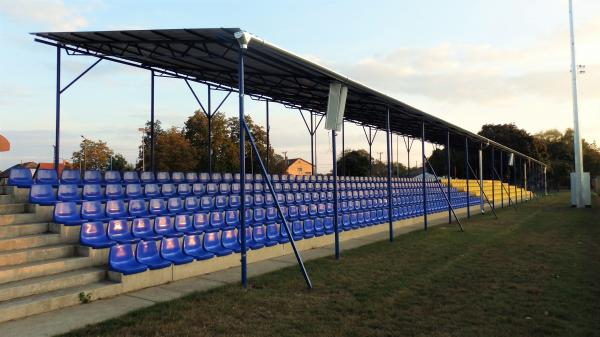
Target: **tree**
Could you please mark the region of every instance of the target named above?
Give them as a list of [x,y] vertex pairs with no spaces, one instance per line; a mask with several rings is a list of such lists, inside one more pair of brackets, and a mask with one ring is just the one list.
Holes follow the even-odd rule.
[[[160,121],[155,121],[155,167],[157,171],[192,171],[196,170],[198,161],[197,153],[193,146],[185,137],[183,131],[173,127],[163,131]],[[146,170],[150,170],[151,155],[150,146],[150,127],[148,121],[142,146],[140,146],[139,161],[136,167],[141,168],[142,161],[141,160],[142,152],[144,153]],[[141,149],[143,145],[143,152]]]
[[82,168],[88,170],[104,170],[108,168],[110,158],[113,154],[113,150],[108,147],[107,143],[101,140],[96,141],[85,138],[80,142],[80,150],[73,153],[72,158],[74,168]]
[[[344,151],[344,160],[342,160],[342,156],[338,156],[337,163],[337,167],[338,175],[357,176],[369,176],[370,158],[369,154],[365,149],[353,150],[349,149]],[[343,166],[345,161],[346,167]]]
[[127,162],[127,161],[123,155],[119,153],[112,156],[112,170],[123,171],[129,171],[134,170],[134,166]]

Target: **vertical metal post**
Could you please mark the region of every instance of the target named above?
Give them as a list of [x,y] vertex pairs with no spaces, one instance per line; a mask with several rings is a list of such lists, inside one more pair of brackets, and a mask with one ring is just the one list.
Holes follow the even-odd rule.
[[[335,258],[340,259],[339,240],[338,205],[339,205],[338,196],[338,176],[337,172],[336,141],[336,131],[332,129],[332,161],[333,167],[332,171],[333,175],[333,183],[334,187],[333,191],[334,197],[334,215],[333,219],[334,229],[334,242]],[[343,127],[343,121],[342,123],[342,129]]]
[[211,176],[212,174],[212,118],[213,116],[211,104],[211,87],[209,84],[207,87],[207,105],[208,139],[208,153],[207,151],[208,157],[208,171]]
[[60,112],[61,79],[61,47],[57,45],[56,56],[56,96],[55,119],[55,135],[54,158],[54,168],[58,173],[60,150]]
[[266,159],[266,165],[267,173],[271,174],[269,173],[271,172],[270,165],[270,129],[269,108],[269,102],[267,99],[266,104],[266,139],[267,145],[266,143],[267,148]]
[[151,114],[150,137],[150,163],[151,171],[154,172],[156,171],[155,160],[155,77],[154,72],[155,71],[151,70],[151,110]]
[[480,198],[480,211],[483,215],[484,211],[484,199],[483,178],[483,157],[481,145],[478,151],[478,164],[479,173],[478,171],[479,176]]
[[523,163],[523,159],[521,157],[520,160],[519,160],[522,167],[521,181],[520,196],[520,201],[523,202],[523,193],[524,181],[525,163]]
[[342,160],[343,170],[342,175],[345,176],[346,176],[347,172],[346,166],[345,149],[345,123],[346,122],[342,121]]
[[545,164],[543,168],[544,184],[544,196],[546,196],[548,195],[547,182],[547,167]]
[[451,132],[447,131],[447,142],[446,146],[447,162],[447,186],[448,202],[449,200],[448,207],[448,223],[451,224],[452,222],[452,209],[451,205],[452,201],[451,192],[451,164],[450,143],[450,133]]
[[247,288],[247,271],[246,250],[246,246],[245,201],[245,140],[244,117],[244,94],[245,90],[244,85],[244,56],[245,48],[240,48],[238,69],[239,77],[238,83],[239,87],[238,91],[239,93],[239,148],[240,172],[241,199],[240,212],[241,243],[241,281],[243,288]]
[[529,160],[527,160],[523,165],[523,187],[527,192],[528,190],[529,185],[528,178],[528,173],[527,166],[529,162]]
[[315,171],[315,167],[314,148],[314,119],[313,117],[314,115],[312,111],[310,111],[310,123],[311,149],[311,175],[314,175]]
[[400,166],[399,149],[399,135],[396,135],[396,141],[397,139],[396,146],[396,152],[397,170],[397,176],[399,179],[400,175]]
[[490,175],[492,183],[492,199],[491,201],[495,209],[496,206],[495,203],[495,179],[494,175],[495,165],[495,151],[493,147],[490,147],[491,153],[491,160]]
[[[516,205],[517,201],[517,172],[519,164],[517,164],[517,160],[516,158],[514,159],[513,168],[514,166],[513,183],[514,197],[513,199],[511,194],[511,198]],[[509,190],[510,192],[510,187]]]
[[390,123],[390,112],[388,106],[387,110],[386,121],[387,127],[386,138],[387,160],[387,180],[388,202],[388,211],[389,233],[389,241],[393,243],[393,230],[392,207],[392,187],[391,183],[392,171],[392,149],[391,147],[392,139]]
[[504,180],[503,171],[503,151],[501,150],[499,151],[500,157],[500,179],[501,187],[500,185],[501,199],[501,207],[504,208],[504,195],[503,178]]
[[468,139],[466,136],[465,141],[465,168],[466,182],[467,202],[467,217],[469,218],[471,217],[470,208],[470,194],[469,179],[470,175],[469,168],[469,150]]
[[425,176],[426,172],[426,165],[425,142],[425,123],[426,122],[422,121],[422,137],[421,141],[422,157],[422,191],[423,205],[424,227],[425,232],[428,228],[427,209],[427,201],[426,184],[426,180]]
[[369,142],[368,140],[369,146],[369,176],[372,177],[372,166],[373,162],[372,157],[372,129],[369,125]]

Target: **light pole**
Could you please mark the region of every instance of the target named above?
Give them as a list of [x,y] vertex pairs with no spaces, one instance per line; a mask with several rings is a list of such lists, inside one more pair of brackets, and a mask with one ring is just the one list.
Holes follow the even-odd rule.
[[569,12],[570,34],[571,60],[572,95],[573,103],[574,133],[574,155],[575,167],[576,191],[571,191],[571,193],[576,193],[576,204],[578,208],[584,207],[583,192],[583,171],[582,148],[582,143],[580,135],[578,112],[577,89],[577,85],[576,81],[577,77],[575,51],[575,46],[573,22],[572,0],[569,0]]
[[144,137],[146,130],[146,128],[138,128],[138,131],[142,133],[142,172],[145,171],[145,148]]

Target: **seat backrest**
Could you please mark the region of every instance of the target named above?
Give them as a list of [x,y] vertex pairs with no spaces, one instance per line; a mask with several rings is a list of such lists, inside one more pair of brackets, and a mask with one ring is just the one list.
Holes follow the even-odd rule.
[[101,219],[105,218],[105,213],[103,205],[100,201],[94,200],[96,201],[83,201],[81,208],[81,217],[85,219],[95,220],[97,219]]
[[163,183],[161,187],[161,193],[163,197],[169,197],[174,195],[178,192],[177,191],[174,184],[170,183]]
[[223,226],[224,224],[224,217],[223,212],[219,211],[212,211],[210,214],[210,226],[213,228],[219,228]]
[[33,181],[31,170],[27,168],[12,168],[9,173],[8,185],[13,186],[24,187],[28,187],[32,185]]
[[123,199],[124,197],[124,193],[123,188],[121,184],[117,184],[111,183],[112,184],[107,184],[105,188],[105,194],[107,199]]
[[163,238],[161,241],[161,250],[160,252],[163,257],[167,258],[176,255],[180,254],[181,250],[181,246],[178,238],[174,237],[175,238]]
[[206,188],[204,183],[194,183],[192,186],[192,193],[197,196],[201,196],[205,194],[205,192]]
[[58,179],[57,172],[53,169],[38,169],[36,175],[34,182],[37,184],[43,184],[58,185]]
[[195,213],[193,216],[193,225],[196,230],[204,231],[205,230],[209,227],[209,215],[206,213]]
[[82,198],[85,200],[98,200],[103,199],[104,195],[101,186],[98,184],[85,184],[83,187],[82,194]]
[[61,218],[60,219],[66,218],[75,219],[79,218],[79,213],[77,209],[77,204],[74,202],[57,202],[54,207],[54,215],[55,219]]
[[157,172],[156,177],[157,184],[158,183],[169,183],[171,180],[169,173],[170,172],[166,172],[162,171],[163,172]]
[[182,200],[180,197],[173,197],[168,199],[167,203],[167,207],[170,213],[177,213],[183,211],[184,208]]
[[258,243],[263,243],[267,241],[265,226],[261,226],[255,226],[253,227],[252,236],[253,240]]
[[225,222],[227,225],[228,226],[238,226],[239,224],[239,211],[235,210],[227,210],[225,214]]
[[156,215],[160,215],[166,213],[167,209],[166,208],[165,201],[162,199],[155,198],[157,199],[152,199],[149,201],[148,210],[150,214]]
[[186,182],[191,183],[196,183],[198,180],[198,176],[196,172],[188,172],[185,174],[185,178]]
[[209,173],[203,172],[201,173],[200,173],[198,177],[198,181],[205,184],[210,182],[210,177]]
[[267,225],[266,230],[266,236],[268,240],[277,240],[279,237],[279,229],[277,224],[274,223],[272,224]]
[[228,229],[230,230],[226,230],[222,231],[221,238],[221,242],[224,247],[227,248],[237,245],[238,241],[237,240],[237,236],[236,234],[237,230],[233,229]]
[[193,212],[197,211],[200,207],[199,201],[197,197],[193,196],[189,196],[185,198],[184,206],[186,211],[191,212]]
[[153,172],[149,171],[143,171],[145,172],[141,172],[140,179],[142,183],[146,184],[151,183],[155,183],[155,176]]
[[57,195],[57,199],[61,201],[76,201],[81,199],[79,192],[78,186],[74,184],[61,184],[58,188]]
[[100,171],[96,170],[87,170],[84,172],[83,183],[86,184],[101,184],[103,181],[102,176]]
[[134,254],[133,253],[133,249],[132,245],[128,244],[118,244],[111,247],[109,254],[109,263],[112,265],[120,265],[135,260]]
[[125,195],[128,198],[138,198],[143,196],[143,192],[140,184],[138,183],[131,183],[126,186]]
[[214,203],[214,198],[210,196],[202,196],[200,200],[200,205],[202,210],[204,210],[209,211],[213,209]]
[[120,199],[116,200],[107,200],[105,208],[107,216],[112,217],[110,218],[125,217],[127,216],[127,210],[125,205],[124,200]]
[[189,184],[187,183],[181,183],[177,185],[177,193],[181,196],[186,196],[190,194],[191,194],[191,189]]
[[138,262],[142,263],[151,261],[156,259],[160,257],[158,249],[155,241],[142,241],[137,242],[136,249],[136,257]]
[[230,173],[223,173],[222,176],[222,181],[226,183],[232,183],[234,179],[233,180],[233,175]]
[[115,170],[111,171],[106,171],[104,175],[104,179],[107,184],[113,184],[120,183],[122,182],[120,172],[118,171],[113,171]]
[[175,227],[177,231],[182,232],[188,232],[192,230],[193,228],[191,219],[189,215],[185,214],[179,214],[175,216]]
[[138,184],[140,181],[138,174],[136,171],[127,171],[123,172],[123,182],[127,184]]
[[172,182],[177,184],[182,183],[186,181],[185,176],[183,172],[173,172],[171,176],[171,178]]
[[199,236],[200,235],[187,235],[184,237],[183,248],[185,254],[191,255],[191,253],[195,252],[202,249],[202,242]]
[[162,235],[166,235],[174,232],[174,228],[172,220],[170,216],[157,216],[154,221],[154,229],[156,233]]
[[130,231],[127,220],[118,219],[114,219],[109,221],[108,225],[107,230],[108,237],[112,239],[116,239],[122,236],[129,235]]
[[91,222],[86,222],[81,225],[80,232],[80,242],[85,245],[87,241],[88,242],[97,239],[105,238],[108,240],[106,232],[103,223],[99,221],[93,221]]
[[52,185],[40,184],[35,184],[30,187],[29,199],[31,203],[40,204],[50,204],[56,202],[56,197]]
[[225,195],[217,195],[214,197],[215,207],[220,210],[221,210],[225,209],[228,205],[228,197]]
[[221,242],[217,232],[208,232],[210,233],[205,233],[203,237],[203,245],[204,249],[209,250],[213,249],[218,248],[221,246]]
[[61,174],[60,183],[63,184],[81,184],[82,180],[81,179],[80,170],[64,169]]
[[148,233],[152,233],[153,231],[152,225],[150,219],[148,218],[135,218],[132,222],[131,229],[134,236],[142,235]]
[[133,199],[129,201],[128,206],[128,210],[130,215],[135,216],[143,216],[148,214],[145,202],[143,199]]
[[214,172],[216,173],[212,173],[211,178],[211,182],[216,183],[220,183],[222,179],[221,173]]

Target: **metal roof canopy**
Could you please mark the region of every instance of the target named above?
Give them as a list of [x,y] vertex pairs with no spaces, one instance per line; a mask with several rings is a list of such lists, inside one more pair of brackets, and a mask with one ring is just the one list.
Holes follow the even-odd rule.
[[[287,107],[300,109],[322,114],[326,111],[330,82],[338,81],[349,87],[344,119],[358,124],[375,127],[382,130],[386,130],[386,110],[390,109],[391,132],[421,139],[421,122],[425,123],[425,141],[443,145],[447,140],[447,131],[451,134],[451,147],[464,148],[464,137],[469,138],[471,146],[479,148],[479,144],[488,145],[544,165],[544,163],[505,146],[440,119],[317,64],[253,36],[245,55],[245,93],[255,99],[264,99],[282,104]],[[238,83],[238,65],[239,45],[233,34],[240,28],[208,28],[204,29],[130,30],[118,31],[60,32],[32,33],[38,42],[64,48],[68,53],[89,55],[124,64],[154,71],[159,74],[183,78],[211,85],[218,90],[237,91]]]

